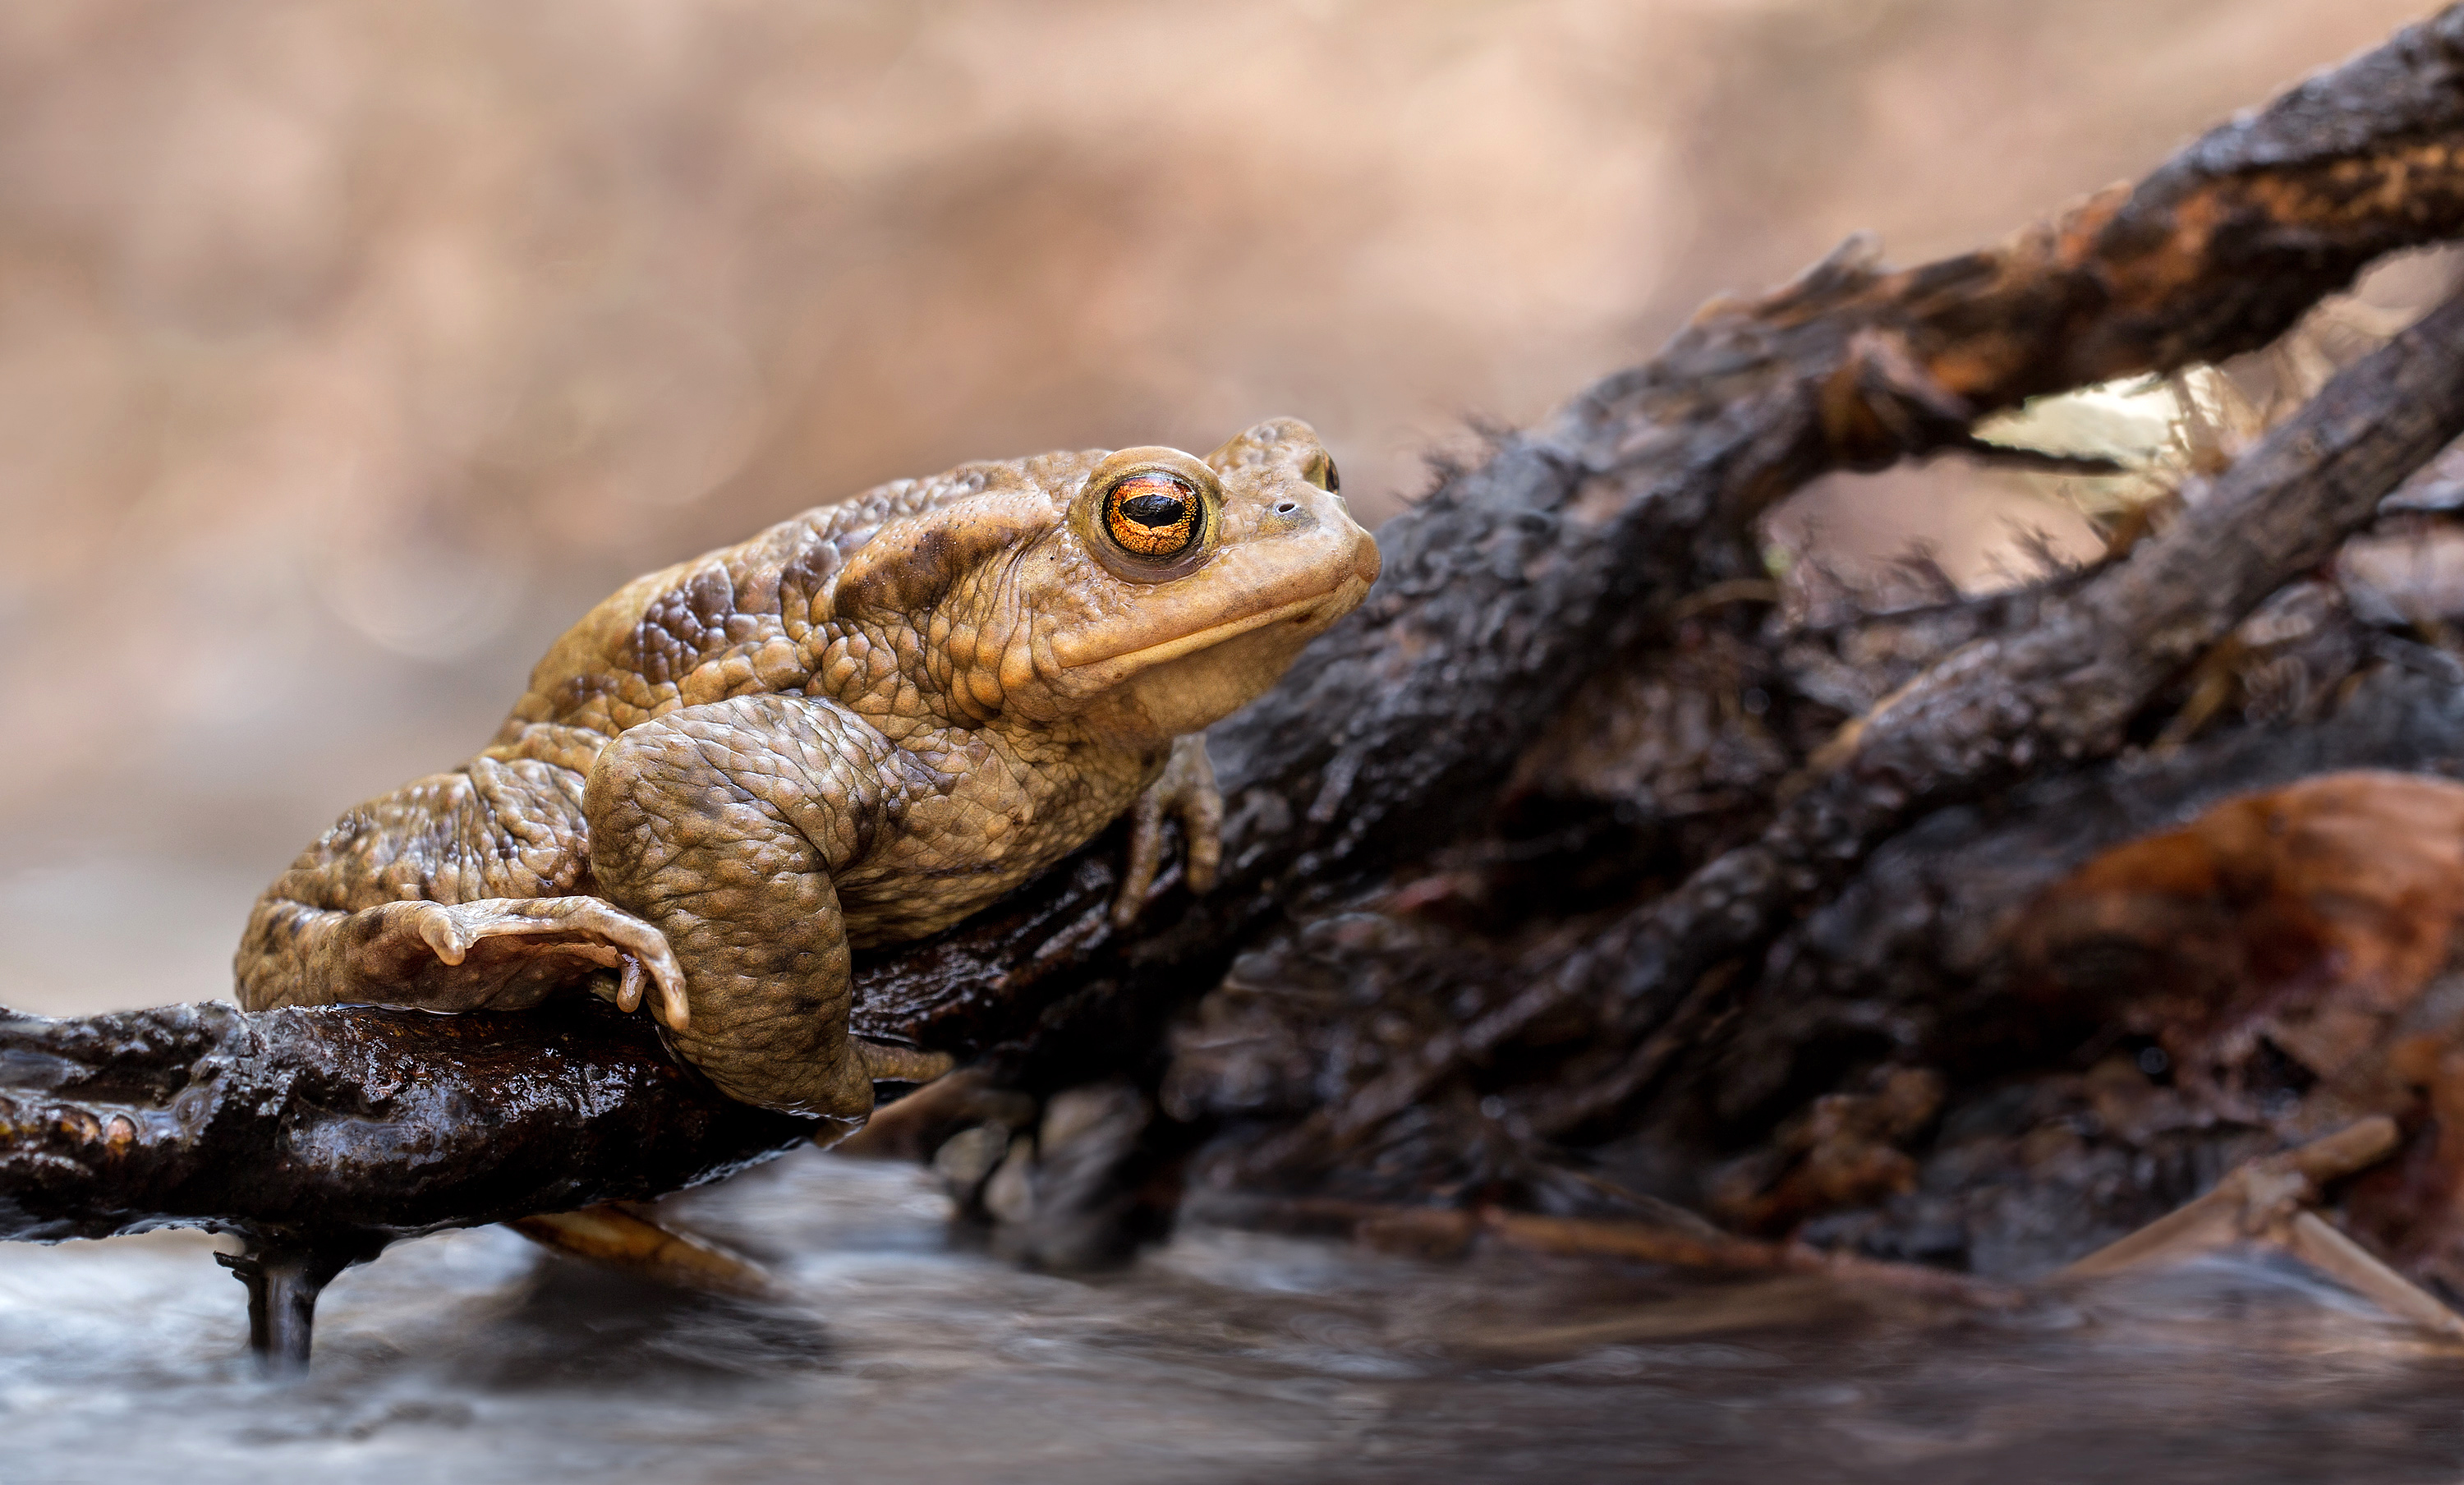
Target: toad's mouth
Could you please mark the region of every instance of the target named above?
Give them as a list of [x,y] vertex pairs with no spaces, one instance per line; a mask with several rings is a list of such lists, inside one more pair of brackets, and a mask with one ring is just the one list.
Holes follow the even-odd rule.
[[1101,676],[1124,676],[1158,666],[1260,630],[1286,623],[1297,628],[1321,628],[1356,607],[1366,595],[1370,582],[1356,573],[1349,573],[1332,588],[1214,624],[1177,638],[1131,650],[1075,658],[1065,654],[1056,655],[1067,671]]

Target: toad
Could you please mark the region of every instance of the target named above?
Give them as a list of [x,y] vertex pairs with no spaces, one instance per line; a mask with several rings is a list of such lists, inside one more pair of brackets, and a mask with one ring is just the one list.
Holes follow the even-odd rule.
[[551,648],[492,743],[457,769],[418,780],[347,812],[268,889],[255,907],[234,964],[244,1007],[380,1002],[443,1010],[523,1008],[583,984],[632,1012],[647,1000],[672,1052],[739,1101],[853,1123],[870,1111],[873,1080],[927,1076],[948,1060],[850,1035],[850,950],[931,935],[988,904],[1134,810],[1130,859],[1114,917],[1126,924],[1153,889],[1167,815],[1184,823],[1187,883],[1203,891],[1217,868],[1221,810],[1199,732],[1271,686],[1308,641],[1361,602],[1380,568],[1375,542],[1347,513],[1332,460],[1306,423],[1274,419],[1200,458],[1164,447],[1043,454],[895,482],[793,518],[737,544],[636,580],[598,606]]

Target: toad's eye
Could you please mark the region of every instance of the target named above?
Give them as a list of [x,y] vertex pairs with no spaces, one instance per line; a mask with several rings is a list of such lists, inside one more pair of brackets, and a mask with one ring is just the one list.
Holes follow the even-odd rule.
[[1320,454],[1311,463],[1305,473],[1305,477],[1309,482],[1330,493],[1339,493],[1341,486],[1338,471],[1331,455]]
[[1138,473],[1114,485],[1104,497],[1103,522],[1111,540],[1124,551],[1143,559],[1163,560],[1180,556],[1199,540],[1203,507],[1194,487],[1172,473],[1152,470]]

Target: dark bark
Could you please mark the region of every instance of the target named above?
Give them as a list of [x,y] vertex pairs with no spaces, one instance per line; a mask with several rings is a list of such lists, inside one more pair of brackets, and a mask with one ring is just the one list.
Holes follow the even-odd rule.
[[[2028,630],[1963,646],[1841,737],[1840,757],[1805,783],[1758,839],[1719,855],[1673,891],[1567,957],[1554,973],[1259,1153],[1261,1165],[1287,1165],[1312,1143],[1337,1152],[1548,1015],[1573,1005],[1611,1007],[1609,1025],[1624,1040],[1646,1037],[1713,966],[1767,942],[1792,906],[1816,899],[1915,812],[2007,785],[2035,767],[2114,752],[2126,722],[2190,661],[2225,638],[2251,610],[2373,518],[2380,499],[2464,431],[2464,299],[2444,305],[2331,383],[2312,404],[2217,481],[2173,529],[2069,596],[2047,604]],[[1602,1110],[1581,1101],[1550,1114],[1548,1124],[1567,1128]]]
[[0,1232],[46,1242],[187,1224],[237,1232],[281,1249],[369,1255],[393,1238],[615,1200],[643,1199],[716,1178],[812,1137],[814,1122],[740,1105],[706,1089],[666,1057],[648,1023],[583,1001],[561,1017],[493,1013],[448,1016],[376,1007],[243,1012],[224,1005],[175,1006],[76,1020],[0,1015]]
[[1699,1073],[1724,1115],[1737,1119],[1778,1100],[1800,1060],[1829,1043],[1888,1021],[1896,1053],[1960,1070],[2012,1065],[2011,1049],[2047,1038],[2044,1005],[2012,999],[2007,946],[2010,929],[2037,896],[2108,847],[2183,823],[2230,796],[2277,787],[2312,775],[2353,769],[2464,775],[2464,665],[2451,655],[2398,639],[2380,638],[2373,667],[2333,715],[2307,725],[2244,727],[2123,765],[2060,771],[1979,804],[1955,805],[1930,814],[1877,851],[1838,895],[1777,939],[1734,1037]]
[[[1692,594],[1759,573],[1749,532],[1754,516],[1815,475],[1966,445],[1974,417],[2035,394],[2255,348],[2383,254],[2464,233],[2464,9],[2459,7],[2201,141],[2133,190],[2108,192],[1999,248],[1897,273],[1854,243],[1776,296],[1711,306],[1654,362],[1602,381],[1534,430],[1507,435],[1380,532],[1387,575],[1366,608],[1313,646],[1283,685],[1212,737],[1229,809],[1223,882],[1204,899],[1169,890],[1129,933],[1106,922],[1119,844],[1104,840],[997,908],[936,941],[868,956],[858,966],[858,1031],[973,1054],[1046,1087],[1159,1059],[1155,1029],[1287,912],[1331,901],[1460,833],[1491,808],[1517,757],[1594,672],[1666,632]],[[197,1008],[63,1023],[0,1022],[0,1235],[45,1238],[188,1222],[331,1246],[653,1193],[716,1175],[799,1139],[801,1126],[727,1104],[667,1067],[645,1031],[585,1006],[560,1017],[447,1019],[358,1008],[260,1014]],[[1966,652],[1868,724],[1853,761],[1799,794],[1758,841],[1722,857],[1523,998],[1302,1134],[1303,1144],[1370,1127],[1566,1000],[1604,994],[1629,1008],[1612,1030],[1631,1043],[1719,961],[1748,951],[1914,811],[2101,748],[2154,690],[2464,422],[2453,310],[2407,339],[2239,471],[2167,539],[2048,610],[2040,628]]]

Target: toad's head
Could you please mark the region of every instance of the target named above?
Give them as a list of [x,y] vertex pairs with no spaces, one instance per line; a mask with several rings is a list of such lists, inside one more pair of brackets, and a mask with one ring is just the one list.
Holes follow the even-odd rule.
[[1246,431],[1201,459],[1162,446],[1054,455],[973,468],[981,491],[915,517],[907,530],[866,543],[837,584],[842,606],[897,610],[935,653],[937,699],[951,718],[985,725],[1011,718],[1044,725],[1068,718],[1126,743],[1148,743],[1206,727],[1272,686],[1306,643],[1360,604],[1380,569],[1376,544],[1345,507],[1333,461],[1307,423],[1276,418]]

